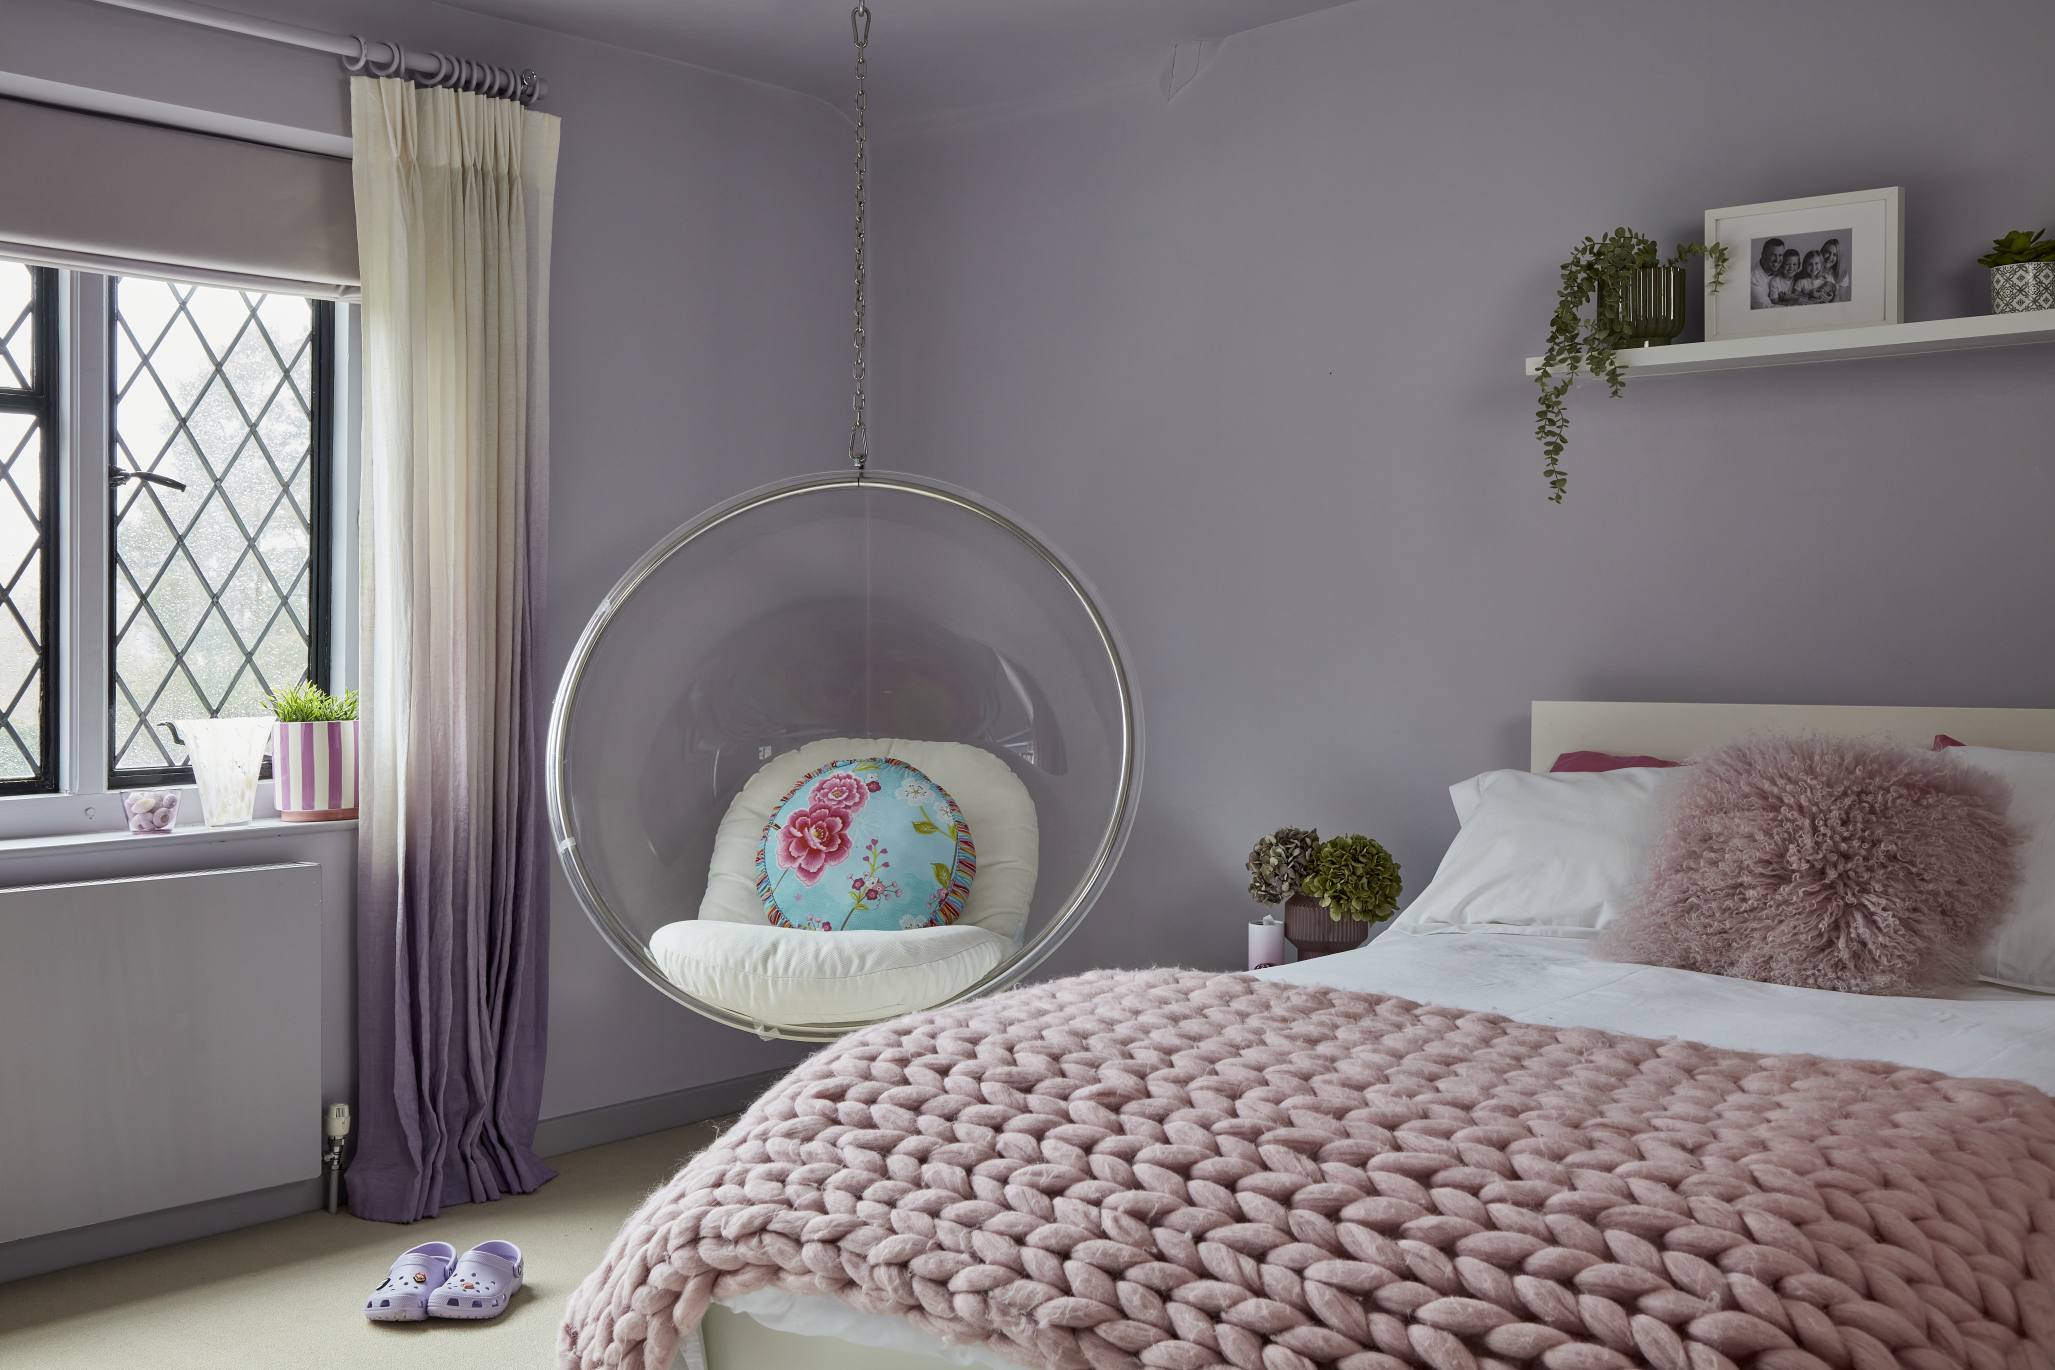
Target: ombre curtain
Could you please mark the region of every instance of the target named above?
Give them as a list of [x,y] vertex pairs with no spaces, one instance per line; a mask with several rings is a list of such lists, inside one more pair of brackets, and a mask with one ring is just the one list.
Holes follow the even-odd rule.
[[549,260],[559,122],[505,100],[361,77],[352,81],[355,198],[362,297],[363,419],[360,682],[362,710],[358,901],[358,1141],[347,1176],[351,1212],[372,1219],[409,1222],[451,1205],[531,1191],[554,1175],[533,1152],[546,1047],[549,861],[543,798],[541,649],[547,484]]

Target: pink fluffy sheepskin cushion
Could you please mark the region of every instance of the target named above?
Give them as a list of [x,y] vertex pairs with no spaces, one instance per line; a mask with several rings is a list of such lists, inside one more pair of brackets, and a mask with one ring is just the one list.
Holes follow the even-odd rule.
[[1943,991],[1972,981],[1978,951],[2002,919],[2020,875],[2020,833],[2008,822],[2009,789],[2001,780],[1937,754],[1843,739],[1764,739],[1728,745],[1703,757],[1679,794],[1641,899],[1602,939],[1600,952],[1611,959],[1669,966],[1766,982],[1867,994],[1916,994]]

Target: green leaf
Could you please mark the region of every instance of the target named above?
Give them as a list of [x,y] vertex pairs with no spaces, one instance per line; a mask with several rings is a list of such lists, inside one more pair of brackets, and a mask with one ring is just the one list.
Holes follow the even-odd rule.
[[912,823],[913,832],[925,835],[932,835],[940,832],[939,826],[930,821],[923,819]]
[[938,862],[932,864],[931,868],[933,876],[938,886],[946,889],[950,883],[950,872],[948,867]]

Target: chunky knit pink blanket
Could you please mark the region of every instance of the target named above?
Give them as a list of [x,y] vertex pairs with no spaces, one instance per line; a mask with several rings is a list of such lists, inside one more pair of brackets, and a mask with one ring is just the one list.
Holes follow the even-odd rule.
[[799,1067],[635,1213],[572,1301],[558,1342],[561,1365],[663,1367],[712,1300],[768,1284],[901,1315],[943,1340],[983,1342],[1030,1366],[1378,1370],[1537,1366],[1553,1370],[1827,1370],[2055,1367],[2055,1102],[2029,1087],[1876,1064],[1761,1056],[1420,1006],[1398,999],[1196,972],[1099,972],[895,1021],[844,1039]]

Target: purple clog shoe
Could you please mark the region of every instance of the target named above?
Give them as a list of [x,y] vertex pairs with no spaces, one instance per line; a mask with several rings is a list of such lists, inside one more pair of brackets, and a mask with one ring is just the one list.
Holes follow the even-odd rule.
[[431,1295],[448,1277],[456,1253],[449,1243],[437,1241],[414,1246],[394,1261],[386,1278],[366,1301],[365,1310],[368,1320],[384,1322],[421,1321],[428,1317],[428,1301]]
[[525,1278],[522,1251],[510,1242],[495,1240],[481,1243],[457,1259],[446,1280],[428,1295],[428,1315],[437,1318],[476,1320],[491,1319],[504,1312]]

